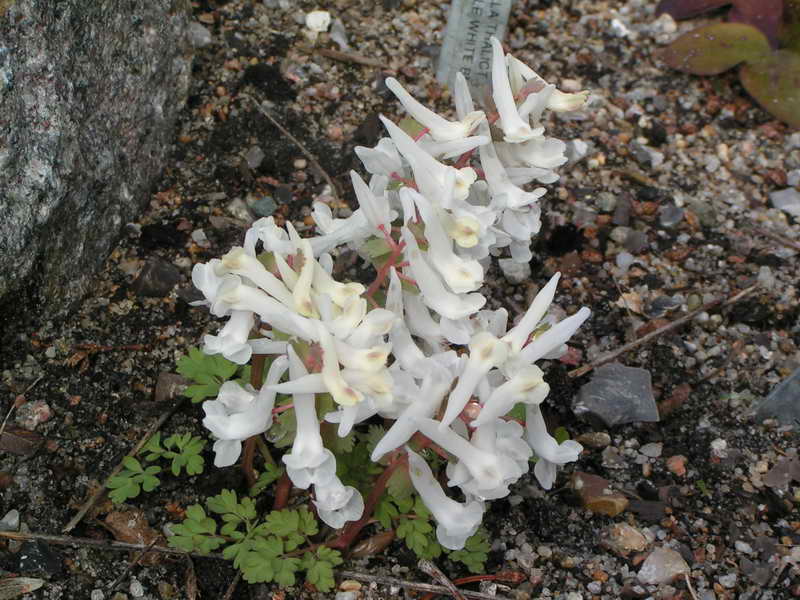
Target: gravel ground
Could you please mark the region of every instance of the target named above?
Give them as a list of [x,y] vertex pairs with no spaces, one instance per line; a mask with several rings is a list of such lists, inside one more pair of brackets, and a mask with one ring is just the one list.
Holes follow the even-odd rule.
[[[797,276],[800,223],[770,205],[769,192],[785,188],[800,167],[800,138],[752,103],[733,75],[702,79],[669,71],[655,56],[661,46],[698,23],[653,18],[655,1],[561,2],[517,2],[506,41],[515,54],[565,90],[591,89],[589,107],[579,118],[551,120],[548,129],[564,140],[581,139],[589,145],[585,156],[560,169],[562,177],[542,200],[545,227],[536,241],[530,280],[511,285],[496,265],[489,273],[490,304],[518,313],[553,271],[565,273],[555,302],[569,313],[589,305],[593,317],[574,339],[569,357],[544,369],[552,388],[547,417],[552,427],[563,426],[587,447],[580,461],[561,474],[555,490],[544,494],[528,476],[509,498],[491,503],[486,523],[494,543],[488,571],[523,571],[528,581],[512,589],[496,586],[496,593],[513,598],[786,598],[800,596],[800,475],[796,434],[791,428],[753,420],[753,405],[800,366]],[[20,394],[27,401],[9,420],[43,443],[36,455],[0,454],[0,516],[15,508],[27,530],[58,534],[91,492],[172,402],[157,381],[212,325],[205,310],[189,307],[191,265],[220,255],[240,239],[249,219],[271,212],[310,233],[310,200],[325,192],[325,181],[294,144],[259,114],[245,96],[270,101],[275,117],[314,154],[340,190],[347,190],[347,171],[357,166],[353,146],[374,144],[381,135],[376,115],[401,116],[382,79],[394,74],[421,100],[450,111],[450,95],[432,79],[434,59],[446,18],[446,5],[419,0],[307,2],[282,0],[214,2],[194,2],[198,48],[191,93],[163,179],[141,221],[130,224],[76,315],[60,323],[35,314],[0,331],[3,413]],[[125,572],[128,556],[91,548],[0,546],[0,570],[48,578],[48,584],[28,598],[188,598],[186,561],[168,558],[135,567],[121,579],[117,595],[105,588]],[[611,426],[572,414],[572,401],[592,374],[571,378],[568,373],[716,298],[726,298],[756,283],[758,289],[736,304],[700,313],[697,319],[619,357],[620,363],[649,370],[662,421]],[[133,501],[156,531],[200,498],[243,484],[239,470],[231,467],[200,478],[167,478],[160,488]],[[406,550],[395,544],[383,555],[346,564],[349,570],[428,582]],[[226,562],[203,558],[193,562],[202,598],[221,598],[235,574]],[[323,35],[314,47],[304,35],[303,12],[322,7],[340,20],[346,37]],[[70,535],[107,540],[120,533],[103,521],[112,505],[102,501]],[[201,433],[199,407],[183,403],[162,430]],[[240,584],[232,598],[283,598],[269,587]],[[403,592],[365,585],[348,598],[383,598]],[[330,50],[367,57],[369,64],[331,58]],[[349,193],[333,203],[343,217],[354,199]],[[597,495],[576,493],[577,481],[599,486]],[[323,597],[298,587],[284,597]],[[665,583],[646,584],[648,573],[665,575]],[[464,573],[447,562],[441,566],[451,578]],[[691,571],[668,582],[687,565]]]

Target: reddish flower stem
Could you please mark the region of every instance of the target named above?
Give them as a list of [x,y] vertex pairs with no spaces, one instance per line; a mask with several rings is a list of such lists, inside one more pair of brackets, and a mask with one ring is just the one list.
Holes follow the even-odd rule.
[[277,484],[275,492],[275,497],[273,505],[273,510],[281,510],[287,505],[292,485],[291,480],[286,472],[284,472]]
[[416,142],[420,140],[425,135],[430,132],[429,128],[425,127],[422,131],[417,134],[413,139]]
[[291,409],[294,408],[293,403],[288,403],[290,404],[283,405],[272,409],[272,415],[276,415]]
[[[452,583],[457,586],[484,581],[495,581],[517,585],[523,583],[527,578],[524,574],[512,571],[504,571],[495,574],[487,575],[474,575],[452,580]],[[428,593],[420,599],[423,600],[432,600],[439,594],[435,593]]]

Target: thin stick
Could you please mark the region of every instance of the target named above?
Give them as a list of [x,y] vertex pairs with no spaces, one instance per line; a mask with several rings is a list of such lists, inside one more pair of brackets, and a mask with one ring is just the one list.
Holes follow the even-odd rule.
[[[338,573],[341,577],[351,579],[388,586],[396,586],[408,589],[434,593],[443,595],[451,593],[445,586],[427,584],[403,580],[391,577],[387,577],[367,574],[353,571],[339,571]],[[491,595],[473,591],[461,590],[460,593],[466,598],[472,598],[476,600],[508,600],[505,596]]]
[[689,577],[689,573],[684,571],[684,575],[686,583],[688,587],[688,589],[693,599],[694,600],[699,600],[694,590]]
[[[109,479],[119,473],[123,467],[122,461],[112,470],[112,471],[103,483],[90,497],[76,514],[62,530],[62,533],[68,533],[74,529],[88,512],[100,499],[106,493],[106,485]],[[171,408],[161,415],[157,421],[149,428],[145,434],[134,447],[125,457],[135,457],[148,441],[172,415],[177,409],[181,402],[176,402]]]
[[147,548],[141,551],[134,560],[129,562],[129,563],[123,571],[112,583],[107,586],[107,590],[113,591],[117,586],[143,558],[155,545],[158,538],[155,538],[151,543],[147,545]]
[[235,578],[233,580],[227,589],[221,600],[229,600],[232,598],[238,584],[241,578],[241,571],[237,571]]
[[800,252],[800,243],[775,232],[770,231],[766,229],[753,227],[752,230],[757,233],[769,238],[787,247]]
[[464,600],[464,597],[456,587],[444,573],[430,561],[422,559],[418,563],[418,568],[442,584],[456,600]]
[[316,168],[331,188],[332,195],[338,200],[340,196],[339,190],[331,176],[325,171],[315,157],[305,146],[271,115],[271,113],[251,96],[245,93],[239,93],[239,97],[245,98],[255,105],[257,109],[263,115],[278,129],[295,144],[315,169]]
[[331,49],[321,49],[317,49],[317,53],[332,59],[345,62],[355,63],[385,70],[389,70],[381,61],[356,54],[343,52]]
[[727,306],[737,302],[745,297],[758,287],[757,284],[744,289],[728,299],[717,298],[705,304],[670,323],[645,335],[641,338],[624,345],[613,351],[601,357],[589,364],[568,372],[568,376],[573,378],[581,376],[629,351],[634,349],[669,331],[674,329],[695,318],[699,314],[718,305]]
[[101,548],[106,550],[127,552],[133,550],[156,552],[160,553],[187,556],[198,558],[210,558],[223,559],[222,554],[218,553],[201,554],[160,546],[112,541],[78,537],[56,535],[50,534],[0,531],[0,538],[4,538],[24,541],[35,540],[40,540],[51,544],[73,546],[88,546]]

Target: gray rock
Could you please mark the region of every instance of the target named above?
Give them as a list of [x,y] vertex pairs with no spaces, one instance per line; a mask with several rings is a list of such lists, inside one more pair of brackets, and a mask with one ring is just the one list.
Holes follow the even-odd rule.
[[192,21],[189,26],[189,34],[192,45],[196,48],[202,48],[209,45],[212,41],[211,33],[200,23],[196,21]]
[[628,234],[624,242],[624,245],[627,250],[633,254],[640,254],[648,245],[648,240],[647,236],[643,231],[631,230]]
[[655,422],[659,420],[658,412],[652,390],[650,372],[644,369],[625,366],[619,363],[612,363],[597,368],[591,381],[582,387],[577,398],[573,403],[573,411],[578,415],[589,414],[600,419],[609,427],[621,424],[635,422]]
[[679,576],[689,572],[689,568],[685,561],[679,553],[671,548],[661,547],[654,550],[647,558],[644,562],[638,574],[638,578],[641,583],[648,584],[660,584],[669,583]]
[[[101,266],[124,225],[139,216],[160,173],[174,133],[175,119],[186,98],[191,70],[191,49],[187,35],[189,3],[184,0],[155,0],[143,3],[121,3],[115,0],[82,1],[19,0],[8,4],[0,19],[0,215],[0,297],[6,305],[5,317],[18,306],[38,304],[51,315],[66,313],[86,290],[95,271]],[[29,297],[20,302],[19,291]]]
[[800,217],[800,192],[793,188],[788,188],[770,193],[770,199],[774,207],[782,210],[795,217]]
[[800,381],[800,368],[798,368],[785,380],[776,386],[768,396],[759,405],[756,412],[756,420],[760,422],[769,418],[773,418],[786,425],[792,425],[796,428],[800,427]]
[[163,297],[170,293],[170,292],[180,279],[180,272],[173,264],[156,257],[150,259],[144,266],[139,276],[132,284],[132,288],[137,295],[148,297]]
[[659,213],[659,221],[662,227],[671,227],[679,223],[683,219],[684,213],[683,209],[671,203],[660,206]]
[[254,200],[250,204],[250,209],[256,217],[268,217],[272,215],[277,208],[277,204],[271,196],[264,196]]
[[0,531],[18,531],[20,524],[20,514],[18,510],[12,509],[6,513],[0,521]]
[[248,166],[251,170],[255,170],[260,166],[263,161],[265,154],[261,148],[257,145],[249,148],[245,154],[244,158]]

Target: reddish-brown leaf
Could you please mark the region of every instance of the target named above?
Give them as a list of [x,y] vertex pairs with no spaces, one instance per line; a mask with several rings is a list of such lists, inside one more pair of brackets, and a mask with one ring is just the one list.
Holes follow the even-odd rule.
[[728,16],[729,22],[748,24],[760,30],[768,39],[772,48],[777,49],[783,13],[783,0],[734,0],[733,6]]
[[27,457],[32,456],[45,440],[41,435],[24,429],[13,427],[7,427],[0,437],[0,451],[9,452],[16,455]]
[[759,103],[764,109],[777,118],[794,127],[800,127],[800,55],[786,50],[778,50],[760,60],[743,65],[740,71],[740,78],[745,88]]
[[656,9],[656,15],[658,16],[664,13],[670,14],[674,19],[679,20],[690,19],[700,15],[730,4],[732,0],[661,0]]

